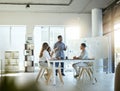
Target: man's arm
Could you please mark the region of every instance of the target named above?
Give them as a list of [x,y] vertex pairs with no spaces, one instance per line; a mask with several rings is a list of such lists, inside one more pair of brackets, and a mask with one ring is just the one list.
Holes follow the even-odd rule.
[[56,42],[54,45],[54,51],[56,52],[58,49]]
[[56,43],[55,42],[53,50],[54,49],[56,48]]
[[66,51],[67,49],[67,45],[66,47],[64,43],[64,49],[62,49]]

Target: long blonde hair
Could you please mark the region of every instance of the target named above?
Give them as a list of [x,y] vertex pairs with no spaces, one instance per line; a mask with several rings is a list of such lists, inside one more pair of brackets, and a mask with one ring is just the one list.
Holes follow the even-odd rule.
[[40,56],[38,57],[42,57],[43,55],[43,51],[48,49],[49,46],[48,43],[44,42],[42,46],[42,48],[40,52]]

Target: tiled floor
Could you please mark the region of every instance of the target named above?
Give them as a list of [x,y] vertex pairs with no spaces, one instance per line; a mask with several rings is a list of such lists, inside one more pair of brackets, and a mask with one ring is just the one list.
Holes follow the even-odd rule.
[[[42,86],[45,91],[114,91],[114,74],[110,74],[98,73],[96,74],[97,82],[97,84],[96,82],[93,86],[92,81],[86,80],[87,81],[83,80],[85,81],[81,80],[78,80],[73,77],[73,73],[71,72],[66,72],[66,76],[62,79],[64,79],[64,85],[61,83],[58,77],[55,78],[57,78],[57,82],[56,86],[53,86],[51,81],[50,85],[47,86],[45,83],[45,81],[44,76],[41,80],[40,78],[37,84]],[[36,75],[37,77],[38,72],[34,72],[36,73],[23,73],[11,74],[7,74],[7,76],[14,76],[16,79],[16,84],[21,86],[22,85],[26,84],[28,81],[33,80],[35,81]]]

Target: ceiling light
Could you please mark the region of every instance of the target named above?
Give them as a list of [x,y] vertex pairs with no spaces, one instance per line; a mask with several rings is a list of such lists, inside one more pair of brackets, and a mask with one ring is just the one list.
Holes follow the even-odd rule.
[[30,8],[30,4],[28,4],[27,3],[26,8]]

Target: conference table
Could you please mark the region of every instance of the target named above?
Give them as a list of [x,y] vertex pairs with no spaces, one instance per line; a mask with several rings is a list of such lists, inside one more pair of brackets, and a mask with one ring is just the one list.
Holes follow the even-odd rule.
[[54,60],[50,60],[50,63],[54,64],[52,65],[53,69],[53,85],[56,85],[56,68],[55,64],[58,63],[63,62],[68,65],[68,64],[82,62],[80,63],[84,62],[82,63],[87,62],[92,62],[93,64],[93,82],[92,83],[94,84],[96,79],[94,73],[95,75],[95,60],[93,59],[84,60],[76,59],[67,59],[63,60],[53,59]]

